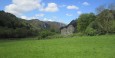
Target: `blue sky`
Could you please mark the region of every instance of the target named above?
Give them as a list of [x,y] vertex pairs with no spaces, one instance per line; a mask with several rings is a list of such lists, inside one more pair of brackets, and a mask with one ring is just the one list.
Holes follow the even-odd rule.
[[95,14],[95,9],[101,5],[106,5],[111,3],[115,3],[115,0],[0,0],[0,10],[4,10],[5,12],[9,12],[17,16],[18,17],[29,20],[32,19],[38,19],[44,21],[53,21],[62,22],[67,24],[72,20],[78,18],[79,15],[83,13],[87,13],[94,12]]

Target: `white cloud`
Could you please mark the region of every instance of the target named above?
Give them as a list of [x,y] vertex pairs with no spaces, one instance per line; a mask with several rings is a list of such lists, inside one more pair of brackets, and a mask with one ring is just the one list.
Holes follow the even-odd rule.
[[18,0],[12,0],[12,4],[10,4],[6,6],[5,7],[5,11],[8,12],[12,13],[16,15],[20,15],[20,14],[34,10],[40,8],[41,6],[40,2],[42,1],[38,0],[20,0],[22,1]]
[[23,16],[25,15],[20,16],[20,18],[28,20],[34,19],[38,19],[44,17],[45,14],[41,13],[39,14],[37,14],[31,17]]
[[24,16],[20,16],[21,18],[26,20],[37,19],[37,17],[36,16],[30,17]]
[[[37,14],[31,17],[29,17],[22,15],[24,16],[19,16],[23,19],[28,20],[34,19],[38,19],[42,21],[55,21],[52,19],[48,18],[44,18],[42,16],[44,16],[44,14]],[[41,17],[42,17],[43,18],[39,18]]]
[[81,3],[85,6],[89,6],[90,4],[87,2],[86,2]]
[[59,10],[58,7],[59,6],[55,3],[48,3],[48,5],[45,9],[44,7],[40,9],[41,11],[50,12],[55,12]]
[[82,11],[77,11],[77,15],[78,13],[79,15],[82,14]]
[[74,16],[71,14],[66,14],[66,16]]
[[27,18],[30,20],[33,19],[38,19],[34,16],[32,17]]
[[69,5],[71,6],[67,6],[67,9],[74,9],[78,10],[80,8],[74,5]]
[[44,18],[43,21],[54,21],[54,20],[46,18]]
[[29,19],[25,16],[21,16],[22,19]]
[[45,14],[40,13],[42,14],[37,14],[34,16],[39,17],[44,17]]

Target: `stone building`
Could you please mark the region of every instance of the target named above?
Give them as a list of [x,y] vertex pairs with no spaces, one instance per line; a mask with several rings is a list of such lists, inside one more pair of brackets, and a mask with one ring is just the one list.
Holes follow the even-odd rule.
[[71,21],[73,22],[69,22],[71,23],[66,26],[60,28],[60,31],[62,35],[69,35],[73,34],[76,30],[76,26],[77,26],[76,20]]

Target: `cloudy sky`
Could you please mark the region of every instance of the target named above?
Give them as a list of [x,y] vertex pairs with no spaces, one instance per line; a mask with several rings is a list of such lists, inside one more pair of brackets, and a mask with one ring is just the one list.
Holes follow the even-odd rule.
[[62,22],[67,24],[72,20],[77,18],[80,14],[85,13],[95,12],[95,10],[98,6],[102,5],[106,5],[111,3],[115,3],[115,0],[0,0],[0,10],[4,10],[5,12],[9,12],[17,16],[18,17],[29,20],[32,19],[38,19],[44,21],[53,21]]

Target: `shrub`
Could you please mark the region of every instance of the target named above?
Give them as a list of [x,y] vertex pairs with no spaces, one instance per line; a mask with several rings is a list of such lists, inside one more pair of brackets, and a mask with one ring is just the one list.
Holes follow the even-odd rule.
[[55,35],[55,32],[52,32],[48,30],[41,30],[43,31],[39,32],[38,39],[47,39],[49,35],[50,36]]
[[85,29],[85,34],[88,35],[93,36],[97,34],[95,29],[91,28],[92,27],[87,27],[86,31]]

